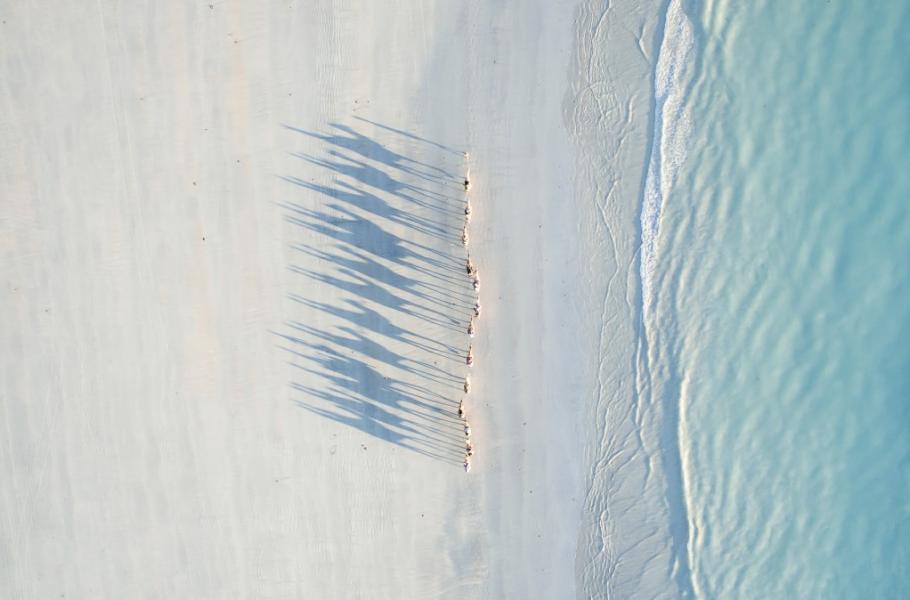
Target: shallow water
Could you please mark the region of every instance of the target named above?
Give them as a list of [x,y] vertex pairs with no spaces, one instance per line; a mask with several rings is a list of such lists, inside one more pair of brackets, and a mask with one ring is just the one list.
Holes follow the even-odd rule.
[[[907,336],[910,325],[910,173],[906,166],[906,140],[910,139],[910,76],[906,56],[910,3],[753,3],[709,2],[685,7],[694,40],[692,50],[675,57],[689,62],[667,95],[682,104],[658,115],[652,163],[643,195],[642,244],[644,371],[653,402],[669,407],[663,420],[676,434],[661,439],[677,444],[687,546],[680,562],[697,598],[803,598],[906,597],[910,592],[910,370]],[[660,134],[674,128],[688,131],[679,164],[668,169]],[[688,30],[671,27],[668,20],[660,60],[689,41],[670,38]],[[655,212],[651,190],[662,190]]]

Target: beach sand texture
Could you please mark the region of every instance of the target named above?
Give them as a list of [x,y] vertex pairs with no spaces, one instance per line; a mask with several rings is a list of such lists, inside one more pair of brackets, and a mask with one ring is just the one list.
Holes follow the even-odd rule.
[[[572,201],[573,159],[563,113],[573,46],[574,2],[548,2],[507,6],[475,2],[219,2],[157,2],[79,4],[13,3],[4,10],[0,51],[3,72],[0,228],[3,326],[0,469],[0,597],[11,598],[548,598],[573,596],[583,476],[580,408],[588,391],[575,343],[582,319],[571,298],[581,246],[566,243],[579,229]],[[483,279],[471,389],[466,403],[476,455],[469,475],[461,467],[465,442],[458,415],[473,292],[463,268],[461,178],[468,167],[472,177],[471,253]]]

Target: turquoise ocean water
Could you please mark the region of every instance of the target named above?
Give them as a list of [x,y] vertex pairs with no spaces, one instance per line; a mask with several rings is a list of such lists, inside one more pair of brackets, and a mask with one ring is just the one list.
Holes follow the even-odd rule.
[[676,430],[687,541],[683,572],[697,598],[910,598],[910,151],[910,2],[711,2],[682,4],[671,1],[656,71],[655,143],[643,196],[641,268],[648,370],[661,401],[679,408],[668,417]]

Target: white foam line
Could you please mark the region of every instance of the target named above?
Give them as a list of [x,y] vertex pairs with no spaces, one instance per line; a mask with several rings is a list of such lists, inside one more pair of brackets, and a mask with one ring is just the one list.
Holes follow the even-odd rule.
[[674,181],[679,167],[684,161],[691,128],[684,104],[694,42],[694,35],[692,27],[682,8],[680,0],[672,0],[667,11],[664,33],[655,70],[655,117],[651,151],[642,202],[641,221],[641,277],[644,311],[645,315],[651,306],[652,279],[657,259],[656,250],[661,214],[664,202]]
[[[681,0],[671,0],[666,13],[663,33],[654,73],[654,127],[651,150],[642,198],[640,270],[642,299],[642,334],[646,349],[648,345],[649,315],[653,307],[653,279],[658,260],[657,246],[662,210],[676,180],[677,172],[685,160],[691,131],[691,125],[685,102],[691,75],[695,42],[693,26],[683,10]],[[680,398],[677,428],[677,449],[680,458],[681,498],[683,513],[689,515],[686,494],[687,484],[682,452],[684,441],[682,402]],[[680,591],[686,595],[698,595],[692,580],[690,548],[677,548],[674,571],[684,569],[689,588]],[[691,536],[692,524],[688,523],[687,530]],[[691,546],[691,541],[687,539],[687,546]]]

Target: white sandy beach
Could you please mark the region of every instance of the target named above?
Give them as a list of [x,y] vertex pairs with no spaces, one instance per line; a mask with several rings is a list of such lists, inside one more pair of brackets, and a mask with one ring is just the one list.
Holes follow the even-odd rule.
[[[601,319],[607,296],[624,303],[635,237],[590,252],[599,207],[588,199],[611,184],[578,194],[577,151],[566,123],[609,122],[573,108],[580,91],[575,20],[594,9],[560,1],[500,5],[484,2],[311,2],[12,3],[4,12],[0,43],[2,130],[0,161],[0,307],[6,319],[0,337],[0,480],[0,598],[573,598],[605,567],[623,572],[624,562],[597,554],[583,530],[604,517],[586,489],[597,460],[590,420],[605,418],[596,401],[605,359],[628,360],[621,350],[605,348]],[[636,48],[652,44],[653,24],[636,9],[628,24],[627,89],[617,89],[624,139],[610,159],[632,171],[613,193],[632,198],[617,216],[633,229],[648,120],[648,60]],[[480,272],[482,312],[473,341],[464,333],[473,300],[461,239],[464,170],[471,169],[470,253]],[[464,435],[456,413],[471,340],[476,358],[466,405],[476,452],[468,474],[461,469]]]

